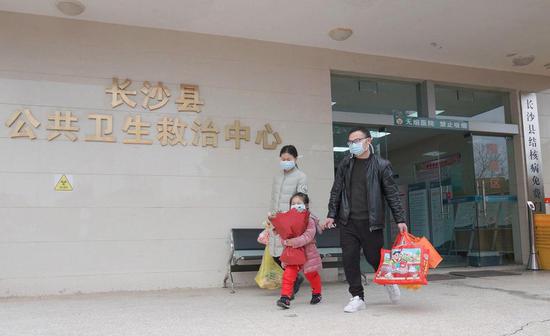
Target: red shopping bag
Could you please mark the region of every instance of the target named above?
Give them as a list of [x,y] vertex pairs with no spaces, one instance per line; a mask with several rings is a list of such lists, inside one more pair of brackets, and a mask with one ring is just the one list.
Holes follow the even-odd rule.
[[374,278],[374,283],[385,285],[393,284],[402,285],[427,285],[427,280],[429,251],[420,245],[412,242],[406,234],[399,234],[391,250],[381,249],[381,258],[379,266]]

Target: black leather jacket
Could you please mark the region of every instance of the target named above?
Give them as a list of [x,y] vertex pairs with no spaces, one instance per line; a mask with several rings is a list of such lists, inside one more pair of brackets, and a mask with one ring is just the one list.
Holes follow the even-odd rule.
[[[369,227],[370,231],[384,228],[385,224],[385,209],[384,198],[388,204],[395,219],[396,223],[405,223],[406,219],[399,194],[399,189],[393,178],[393,171],[390,162],[375,155],[371,155],[368,160],[366,172],[367,188],[367,198],[369,213]],[[350,156],[346,156],[339,164],[333,185],[330,194],[330,198],[328,206],[329,211],[327,217],[335,220],[336,225],[347,225],[350,213],[350,201],[351,197],[350,192],[351,174],[355,160]]]

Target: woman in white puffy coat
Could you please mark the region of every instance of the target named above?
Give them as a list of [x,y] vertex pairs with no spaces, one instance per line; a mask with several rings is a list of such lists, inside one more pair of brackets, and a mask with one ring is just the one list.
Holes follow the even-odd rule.
[[[280,155],[280,161],[281,173],[274,177],[272,188],[271,207],[271,213],[282,212],[288,211],[290,207],[290,199],[295,193],[300,192],[306,194],[308,191],[306,174],[299,169],[297,165],[298,152],[294,145],[286,145],[281,148]],[[281,264],[279,258],[283,251],[284,247],[278,234],[274,231],[272,227],[268,227],[269,233],[269,240],[268,244],[270,253],[278,264]],[[295,283],[295,291],[296,293],[304,279],[300,276]]]

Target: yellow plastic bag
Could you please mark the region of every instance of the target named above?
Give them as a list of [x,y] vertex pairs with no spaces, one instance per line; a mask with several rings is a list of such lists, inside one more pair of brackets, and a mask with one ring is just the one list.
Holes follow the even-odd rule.
[[259,287],[265,289],[276,289],[281,287],[282,277],[283,273],[283,269],[277,264],[269,252],[269,248],[270,247],[266,246],[262,260],[260,268],[255,278],[255,280]]

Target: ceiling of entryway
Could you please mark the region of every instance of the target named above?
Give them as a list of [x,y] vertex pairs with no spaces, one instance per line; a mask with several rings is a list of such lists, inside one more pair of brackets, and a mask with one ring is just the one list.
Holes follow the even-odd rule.
[[[416,1],[408,0],[215,0],[79,0],[86,5],[86,10],[77,19],[238,37],[370,54],[520,72],[550,76],[550,0],[465,0],[461,1],[429,0]],[[0,10],[52,16],[66,17],[55,7],[56,0],[0,0]],[[339,42],[329,39],[328,32],[335,27],[345,27],[353,29],[353,35],[346,41]],[[513,66],[513,58],[534,56],[535,60],[527,66]]]

